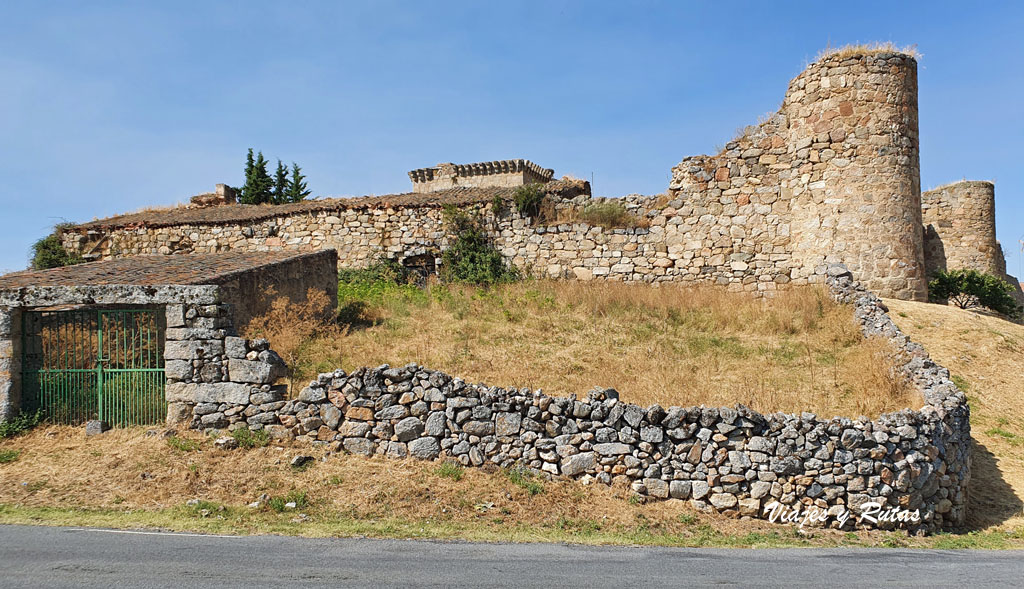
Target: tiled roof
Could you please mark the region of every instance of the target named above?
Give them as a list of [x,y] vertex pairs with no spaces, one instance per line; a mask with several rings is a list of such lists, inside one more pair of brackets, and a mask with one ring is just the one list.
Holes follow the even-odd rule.
[[[201,208],[182,208],[159,211],[148,211],[126,214],[80,224],[69,229],[80,231],[128,227],[162,227],[180,225],[205,225],[249,223],[277,217],[306,212],[310,213],[364,209],[420,207],[439,207],[447,204],[466,205],[491,202],[494,198],[511,199],[515,189],[506,187],[469,188],[464,187],[425,193],[407,193],[379,196],[309,200],[291,204],[275,205],[229,205]],[[553,195],[570,197],[589,192],[589,184],[582,181],[552,181],[543,185],[546,192]]]
[[238,274],[287,261],[297,261],[302,258],[335,255],[334,250],[324,250],[316,252],[297,254],[293,252],[228,252],[212,254],[163,255],[126,257],[44,270],[17,272],[0,276],[0,290],[28,287],[57,286],[132,285],[136,286],[221,284]]

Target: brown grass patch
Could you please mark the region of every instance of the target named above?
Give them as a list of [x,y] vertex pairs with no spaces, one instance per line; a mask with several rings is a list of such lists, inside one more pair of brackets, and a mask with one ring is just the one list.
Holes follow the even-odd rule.
[[886,300],[894,320],[911,338],[923,344],[933,359],[950,370],[954,380],[967,394],[971,408],[972,436],[974,440],[970,504],[968,510],[969,523],[975,528],[1012,528],[1024,525],[1024,398],[1024,326],[993,316],[948,306],[893,300]]
[[[150,435],[140,428],[116,430],[88,439],[81,428],[50,426],[0,442],[0,449],[21,451],[17,461],[0,465],[0,521],[141,528],[146,527],[226,533],[282,533],[315,536],[362,535],[520,541],[567,541],[593,543],[740,546],[805,545],[878,545],[894,541],[907,546],[921,541],[870,530],[847,534],[823,529],[803,535],[791,527],[760,520],[733,520],[719,515],[700,513],[684,501],[635,502],[629,489],[559,480],[541,482],[542,492],[533,494],[511,481],[504,471],[466,468],[461,477],[445,476],[440,463],[340,455],[325,456],[321,450],[289,445],[230,451],[215,450],[210,439],[192,431],[180,434],[198,448],[187,452],[175,449],[159,435]],[[277,498],[302,494],[309,504],[276,512],[271,506],[246,507],[264,494]],[[308,468],[297,470],[288,466],[291,456],[312,453],[317,458]],[[203,502],[193,507],[185,505],[192,499]]]
[[[921,403],[894,375],[883,345],[862,339],[848,307],[837,305],[819,288],[793,288],[767,300],[715,288],[654,287],[610,282],[540,281],[484,289],[435,285],[425,290],[395,289],[359,302],[361,314],[354,328],[307,341],[294,368],[297,383],[338,367],[351,370],[360,366],[419,364],[470,380],[501,386],[540,388],[551,394],[584,394],[595,386],[616,388],[624,400],[644,405],[733,405],[740,402],[763,412],[815,411],[824,417],[872,415]],[[282,328],[297,322],[280,320]]]
[[917,49],[915,45],[900,47],[890,41],[886,42],[855,43],[837,47],[828,46],[820,52],[815,59],[816,62],[830,57],[843,58],[866,55],[872,55],[880,53],[899,53],[918,59],[923,56]]

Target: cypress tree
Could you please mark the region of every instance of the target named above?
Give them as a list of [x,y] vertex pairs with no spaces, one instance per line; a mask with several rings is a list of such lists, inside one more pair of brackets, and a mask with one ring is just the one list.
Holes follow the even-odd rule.
[[241,202],[244,204],[262,204],[271,202],[273,198],[273,180],[269,175],[267,171],[267,161],[261,152],[257,152],[257,157],[246,180],[246,184],[243,188]]
[[252,178],[255,165],[254,158],[253,149],[249,148],[248,150],[244,174],[244,185],[239,189],[238,196],[238,202],[245,204],[252,204],[251,200]]
[[311,193],[307,188],[307,184],[305,180],[305,176],[301,173],[301,168],[293,161],[291,178],[289,182],[286,197],[288,202],[299,202],[305,199]]
[[289,201],[287,194],[289,188],[288,171],[279,158],[277,165],[274,180],[273,198],[272,199],[273,204],[282,204]]

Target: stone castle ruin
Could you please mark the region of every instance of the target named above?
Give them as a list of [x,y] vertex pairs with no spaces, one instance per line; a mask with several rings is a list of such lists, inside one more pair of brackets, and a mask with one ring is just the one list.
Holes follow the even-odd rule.
[[[791,82],[779,112],[746,130],[716,154],[683,158],[663,195],[594,198],[590,184],[521,159],[461,165],[446,163],[410,171],[411,193],[309,201],[279,205],[239,205],[227,185],[194,198],[190,206],[120,215],[63,229],[62,246],[96,263],[0,276],[0,421],[25,408],[47,408],[46,381],[67,366],[48,366],[47,341],[63,342],[67,321],[96,321],[92,330],[123,335],[148,320],[164,334],[145,350],[168,422],[206,430],[244,427],[353,453],[431,459],[445,456],[467,465],[525,466],[540,472],[605,483],[624,483],[647,497],[689,499],[724,514],[761,517],[768,502],[815,506],[833,515],[869,503],[920,511],[924,521],[903,527],[935,531],[964,524],[970,478],[970,430],[968,401],[947,372],[895,326],[877,295],[923,301],[930,273],[943,268],[971,268],[1007,277],[1003,252],[995,237],[994,186],[988,182],[960,182],[920,192],[916,60],[900,52],[873,51],[860,54],[833,54],[813,63]],[[512,265],[551,278],[721,285],[733,290],[765,294],[790,285],[822,283],[839,302],[851,304],[863,335],[885,337],[893,346],[898,370],[920,394],[925,405],[868,419],[775,413],[767,416],[743,408],[643,407],[620,403],[614,390],[598,389],[582,399],[474,384],[414,365],[326,372],[295,396],[277,382],[284,365],[266,340],[244,340],[237,332],[277,294],[299,301],[311,289],[336,297],[337,267],[364,267],[384,258],[435,272],[452,238],[444,224],[445,207],[479,210],[495,246]],[[104,399],[117,398],[117,357],[84,355],[85,368],[98,377],[100,419],[104,419]],[[587,210],[613,203],[625,210],[632,222],[597,226],[588,222]],[[532,216],[518,211],[515,196],[527,185],[540,186],[545,206]],[[114,423],[134,423],[135,416],[107,410]]]
[[[718,154],[688,157],[675,167],[666,193],[649,197],[593,198],[589,183],[570,179],[554,180],[554,171],[520,159],[461,165],[445,163],[408,172],[413,185],[411,193],[371,197],[315,200],[279,206],[226,205],[224,188],[198,199],[202,206],[124,215],[77,225],[63,233],[64,246],[91,259],[150,254],[337,249],[341,266],[360,267],[384,256],[435,268],[449,239],[442,224],[442,205],[481,208],[490,222],[494,242],[512,264],[551,277],[649,282],[709,282],[744,291],[768,292],[789,284],[822,283],[828,264],[844,263],[858,280],[882,296],[926,300],[928,275],[940,268],[972,268],[996,273],[1010,280],[994,229],[994,188],[990,182],[961,182],[921,194],[919,160],[917,66],[914,57],[890,51],[859,55],[832,55],[812,64],[791,81],[780,110],[760,124],[749,127]],[[495,211],[495,203],[511,201],[517,185],[540,184],[557,215],[544,219],[530,218],[511,210]],[[577,214],[596,202],[619,202],[641,221],[636,227],[602,228],[580,221]]]

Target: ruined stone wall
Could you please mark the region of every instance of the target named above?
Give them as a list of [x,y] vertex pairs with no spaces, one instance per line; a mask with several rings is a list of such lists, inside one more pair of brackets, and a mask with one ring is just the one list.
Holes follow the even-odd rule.
[[[551,195],[558,221],[541,223],[513,212],[494,217],[490,196],[471,204],[484,210],[497,245],[512,263],[542,275],[587,279],[712,282],[745,291],[769,291],[785,284],[823,283],[828,264],[843,263],[875,293],[902,299],[925,300],[927,286],[919,170],[916,60],[900,53],[874,52],[863,55],[824,57],[791,81],[779,112],[748,128],[718,154],[688,157],[674,168],[666,195],[624,198],[621,202],[645,221],[639,228],[608,229],[590,226],[565,213],[600,201],[578,191]],[[393,195],[370,207],[363,198],[317,205],[306,210],[284,207],[275,216],[237,222],[216,216],[231,207],[217,207],[208,220],[165,224],[155,212],[148,221],[136,215],[120,224],[65,232],[65,248],[104,257],[159,253],[338,249],[340,267],[361,267],[380,257],[435,256],[448,245],[440,202],[412,201],[405,195]],[[432,168],[412,172],[427,183]],[[981,236],[994,232],[994,223],[978,229]],[[508,208],[510,189],[478,189],[507,191],[500,197]]]
[[[418,366],[365,368],[322,374],[294,399],[286,400],[280,390],[264,384],[234,387],[239,394],[208,396],[194,406],[191,425],[197,429],[236,428],[264,429],[275,438],[289,438],[356,454],[455,460],[467,466],[495,465],[531,469],[542,475],[559,475],[593,483],[629,485],[635,492],[656,499],[689,499],[701,508],[739,516],[766,517],[766,506],[775,501],[790,507],[818,507],[834,518],[848,507],[856,517],[867,502],[877,502],[887,509],[919,510],[923,522],[904,526],[935,531],[964,523],[970,472],[970,428],[966,397],[950,382],[949,372],[930,361],[922,348],[905,337],[889,318],[881,301],[854,282],[845,268],[830,267],[827,283],[836,299],[851,304],[865,335],[889,338],[900,361],[901,369],[923,395],[924,408],[882,415],[877,419],[821,418],[812,414],[760,414],[742,406],[731,408],[637,406],[620,402],[613,389],[598,389],[583,398],[547,396],[538,391],[473,384]],[[237,356],[249,348],[238,344]]]
[[267,312],[276,298],[285,298],[293,304],[301,304],[306,301],[311,289],[325,294],[332,310],[337,307],[337,257],[333,250],[322,250],[315,254],[295,258],[260,268],[258,272],[241,272],[218,283],[220,301],[231,305],[232,323],[240,330],[244,330],[252,318]]

